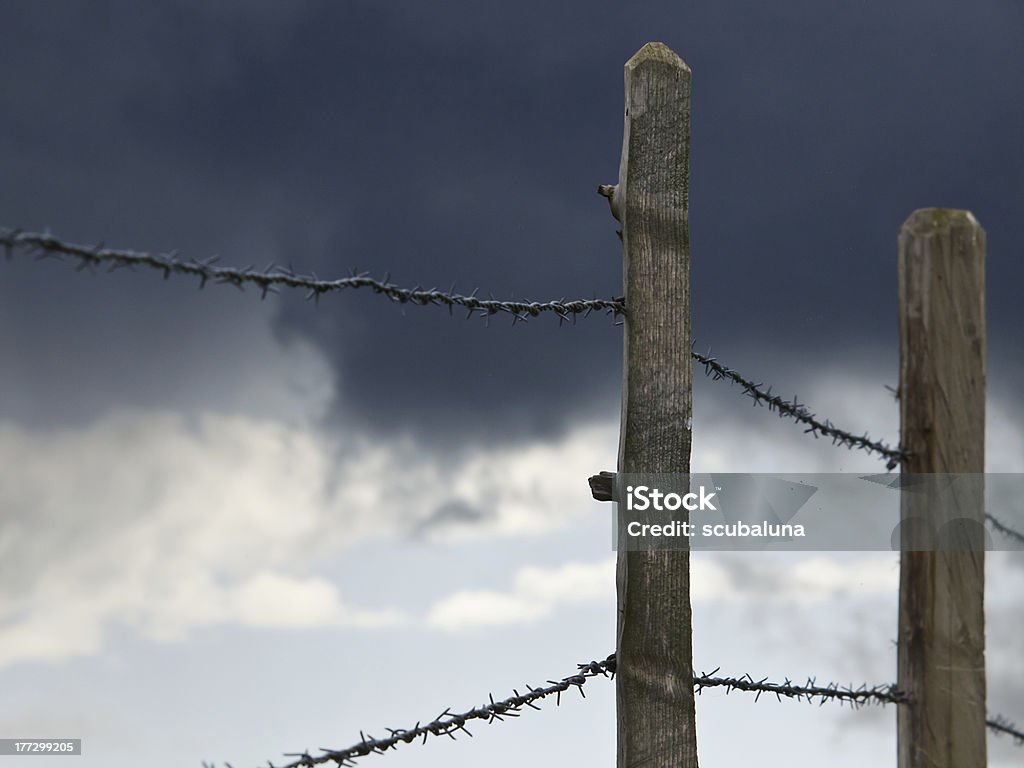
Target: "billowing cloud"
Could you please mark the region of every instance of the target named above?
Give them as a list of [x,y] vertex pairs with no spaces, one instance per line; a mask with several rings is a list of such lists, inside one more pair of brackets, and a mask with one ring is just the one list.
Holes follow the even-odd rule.
[[[325,564],[371,537],[384,542],[416,537],[426,542],[495,541],[545,535],[609,507],[589,500],[585,479],[596,470],[614,467],[617,419],[578,423],[560,439],[502,444],[448,454],[429,453],[411,436],[386,440],[354,429],[341,433],[241,414],[185,414],[124,408],[81,428],[35,429],[8,422],[0,424],[0,460],[7,477],[0,489],[0,637],[4,664],[26,659],[55,659],[97,651],[110,622],[122,622],[159,641],[182,640],[196,629],[227,623],[257,628],[382,626],[413,621],[410,609],[375,600],[372,608],[350,598],[352,587],[325,576]],[[700,402],[694,437],[694,465],[704,471],[795,471],[878,470],[877,458],[815,441],[766,411],[747,411],[739,392],[724,385]],[[694,601],[821,602],[841,595],[892,589],[892,556],[867,556],[850,562],[808,558],[778,566],[769,556],[694,554]],[[610,559],[523,568],[508,587],[459,589],[432,605],[424,619],[426,626],[446,631],[540,621],[560,607],[613,595]],[[851,371],[840,381],[827,378],[809,388],[830,408],[871,391],[863,378]],[[1010,406],[996,400],[988,439],[998,462],[1020,437]],[[858,425],[879,430],[892,423],[892,399],[879,387],[880,394],[859,396]],[[360,600],[371,599],[360,584]]]
[[159,640],[179,639],[195,628],[229,621],[256,627],[377,624],[397,620],[393,613],[356,609],[344,602],[336,585],[304,572],[304,556],[315,557],[318,539],[336,518],[350,535],[366,530],[366,517],[344,516],[344,506],[330,499],[325,486],[331,475],[330,452],[316,434],[277,423],[210,414],[193,423],[174,415],[125,411],[85,429],[39,433],[9,424],[0,425],[0,457],[10,473],[0,492],[4,523],[0,531],[0,571],[4,587],[0,596],[0,664],[27,659],[56,659],[97,650],[107,622],[122,621]]
[[[34,430],[11,423],[0,424],[0,459],[8,478],[0,488],[0,585],[0,665],[26,660],[54,660],[98,651],[108,624],[118,621],[160,641],[182,640],[196,629],[225,623],[257,628],[374,627],[403,622],[400,609],[363,607],[343,597],[343,587],[316,573],[333,556],[372,536],[394,539],[420,530],[437,515],[429,511],[463,505],[488,509],[487,519],[454,519],[433,535],[491,537],[537,535],[586,510],[585,476],[613,446],[614,426],[582,426],[560,442],[465,455],[458,461],[424,455],[408,440],[385,443],[352,433],[343,441],[306,426],[244,416],[208,413],[192,418],[175,414],[125,409],[80,429]],[[557,461],[569,475],[548,471]]]
[[549,616],[560,605],[605,599],[614,594],[614,558],[591,563],[570,562],[554,568],[524,567],[517,572],[512,588],[506,592],[487,590],[462,590],[444,598],[431,607],[425,620],[428,627],[448,632],[456,632],[480,628],[534,623]]
[[[757,604],[774,601],[794,603],[824,602],[839,597],[894,591],[898,584],[898,569],[893,565],[895,556],[863,555],[848,563],[831,556],[807,557],[793,562],[792,557],[767,559],[759,554],[712,555],[707,553],[694,553],[691,562],[691,593],[693,602],[712,601]],[[571,562],[551,568],[525,567],[517,572],[509,590],[462,590],[442,599],[432,606],[426,617],[427,626],[438,630],[456,632],[480,628],[534,623],[551,615],[559,606],[612,599],[615,592],[615,561],[614,557],[588,563]]]

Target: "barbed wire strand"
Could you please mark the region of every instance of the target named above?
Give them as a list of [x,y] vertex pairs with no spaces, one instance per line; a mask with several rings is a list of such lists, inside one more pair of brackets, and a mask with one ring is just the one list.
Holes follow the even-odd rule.
[[53,235],[15,230],[0,231],[0,243],[10,260],[15,250],[24,250],[39,258],[68,256],[79,260],[79,269],[108,264],[111,271],[120,268],[147,267],[162,272],[165,279],[175,274],[199,277],[201,289],[209,282],[227,283],[242,289],[248,284],[255,285],[263,298],[283,287],[307,290],[307,298],[318,300],[321,295],[347,289],[367,288],[402,304],[446,306],[451,313],[456,307],[467,310],[467,318],[476,315],[489,317],[500,314],[511,315],[513,324],[546,313],[557,315],[560,321],[575,322],[578,316],[600,311],[616,316],[624,312],[623,298],[534,301],[483,299],[473,293],[466,295],[430,288],[404,288],[392,283],[388,277],[378,281],[365,273],[353,273],[348,277],[330,280],[298,274],[283,266],[271,264],[264,270],[215,266],[216,257],[205,260],[180,260],[175,252],[161,254],[109,249],[102,246],[89,246],[65,242]]
[[821,420],[794,396],[792,402],[772,393],[770,387],[763,389],[763,383],[755,383],[712,357],[710,351],[706,355],[691,351],[692,358],[704,365],[706,374],[714,380],[728,380],[741,386],[746,394],[753,399],[755,406],[763,404],[783,417],[789,417],[808,426],[804,431],[815,436],[823,435],[830,438],[834,444],[876,453],[887,460],[887,469],[894,469],[909,454],[898,448],[894,448],[882,442],[871,440],[867,434],[857,435],[837,427],[828,420]]
[[694,677],[694,685],[698,695],[704,688],[725,687],[728,693],[734,690],[756,693],[755,702],[765,693],[775,695],[777,699],[792,698],[813,703],[816,699],[820,705],[830,700],[836,700],[842,703],[849,703],[854,709],[869,704],[907,704],[908,698],[893,685],[861,686],[855,688],[851,685],[845,687],[832,683],[822,686],[817,685],[814,678],[809,678],[804,685],[796,685],[787,678],[781,683],[767,682],[767,678],[756,680],[747,675],[737,678],[726,678],[714,677],[717,670]]
[[[511,315],[513,323],[546,313],[554,313],[562,321],[575,322],[578,316],[600,311],[617,316],[625,313],[624,298],[540,302],[482,299],[475,294],[463,295],[436,289],[403,288],[391,283],[389,277],[379,281],[362,272],[345,278],[326,280],[300,275],[287,268],[271,265],[264,271],[215,266],[216,257],[204,261],[179,259],[175,253],[157,254],[68,243],[50,234],[10,230],[0,231],[0,242],[9,260],[16,249],[26,250],[38,258],[66,256],[79,259],[79,269],[108,264],[111,270],[143,266],[161,271],[166,279],[173,273],[199,277],[201,289],[207,282],[228,283],[242,289],[247,284],[257,285],[263,298],[281,286],[307,290],[307,298],[318,300],[322,294],[347,289],[369,288],[399,303],[446,306],[450,312],[456,307],[467,309],[467,318],[476,314],[488,317],[502,313]],[[709,355],[691,352],[691,357],[703,365],[706,374],[716,380],[728,380],[740,385],[756,404],[765,404],[782,417],[789,417],[808,426],[807,432],[830,437],[834,444],[876,452],[888,460],[887,468],[892,469],[905,455],[902,451],[839,428],[827,420],[820,420],[795,398],[788,401],[762,388],[764,384],[751,381]]]
[[985,515],[986,519],[990,521],[996,530],[1007,538],[1014,539],[1020,543],[1024,543],[1024,534],[1010,527],[990,513],[986,512]]
[[[485,720],[489,723],[507,717],[518,717],[525,707],[540,709],[534,702],[552,695],[556,696],[556,705],[560,704],[561,693],[575,687],[584,696],[583,687],[588,680],[597,676],[613,678],[616,670],[616,656],[612,653],[606,659],[579,664],[577,673],[557,681],[549,680],[547,686],[537,687],[527,685],[525,694],[514,689],[514,696],[496,702],[491,695],[487,704],[456,715],[449,707],[430,723],[418,723],[411,729],[388,729],[389,736],[377,739],[361,731],[359,742],[345,749],[321,748],[318,756],[307,752],[284,754],[298,759],[279,767],[268,761],[269,768],[302,768],[332,762],[339,766],[355,765],[355,759],[374,753],[382,754],[402,743],[410,743],[420,738],[423,744],[430,735],[454,738],[460,731],[472,736],[466,726],[472,720]],[[821,704],[829,700],[836,700],[858,708],[867,704],[905,703],[907,698],[892,685],[868,687],[841,686],[834,684],[819,686],[810,678],[804,686],[795,685],[788,679],[781,683],[770,683],[765,679],[757,680],[748,675],[737,678],[716,677],[717,669],[709,673],[694,676],[693,685],[697,694],[708,688],[723,688],[756,693],[755,702],[764,694],[812,702],[816,700]],[[203,768],[214,768],[213,763],[203,762]]]
[[[354,765],[354,759],[374,753],[383,753],[402,744],[421,739],[424,744],[429,736],[447,736],[453,739],[460,731],[472,736],[466,725],[473,720],[484,720],[489,723],[509,717],[518,717],[526,707],[540,709],[535,702],[555,695],[556,705],[560,704],[561,694],[574,687],[585,698],[583,687],[588,680],[596,676],[611,677],[614,673],[614,657],[610,657],[600,662],[595,661],[578,665],[577,673],[557,681],[549,680],[547,686],[535,687],[527,685],[524,694],[513,688],[514,695],[498,702],[490,695],[488,704],[460,713],[453,713],[449,707],[429,723],[418,723],[410,729],[387,729],[389,736],[377,739],[361,731],[360,742],[344,749],[320,748],[321,755],[312,755],[307,751],[299,753],[286,753],[284,757],[298,757],[293,761],[281,767],[268,761],[269,768],[299,768],[333,762],[340,767]],[[212,764],[203,762],[204,768],[214,768]]]
[[998,734],[1005,734],[1010,735],[1017,746],[1024,746],[1024,732],[1013,723],[1001,715],[998,715],[993,718],[987,719],[986,722],[987,727]]
[[[69,256],[80,260],[80,268],[88,268],[107,262],[112,270],[122,267],[146,266],[163,272],[165,278],[177,273],[199,277],[201,289],[209,281],[232,284],[242,289],[248,283],[258,285],[263,299],[279,285],[308,290],[307,298],[318,299],[321,294],[334,291],[367,287],[397,302],[424,306],[432,304],[466,308],[470,317],[475,313],[487,316],[508,312],[516,323],[549,311],[561,319],[574,322],[578,314],[589,315],[594,309],[617,315],[625,313],[624,299],[535,302],[480,299],[474,293],[467,296],[433,289],[400,288],[385,278],[382,282],[362,273],[331,281],[296,274],[289,269],[272,265],[264,272],[215,266],[214,259],[203,261],[180,261],[174,253],[155,254],[68,243],[52,235],[14,230],[0,231],[0,243],[10,260],[15,249],[24,249],[39,257]],[[735,371],[712,357],[709,350],[707,355],[691,351],[691,357],[704,366],[705,373],[714,380],[727,380],[740,385],[755,405],[766,404],[769,410],[807,425],[806,432],[831,438],[833,443],[877,453],[887,460],[887,469],[893,469],[907,454],[901,450],[839,428],[827,420],[821,420],[795,397],[788,401]],[[1024,536],[989,515],[994,527],[1006,536],[1024,542]]]

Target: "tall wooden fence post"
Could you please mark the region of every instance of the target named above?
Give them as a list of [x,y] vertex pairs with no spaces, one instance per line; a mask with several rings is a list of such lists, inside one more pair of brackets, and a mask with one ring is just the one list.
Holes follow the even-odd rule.
[[[618,471],[622,473],[688,473],[691,447],[690,272],[688,212],[691,70],[669,47],[654,41],[643,46],[625,65],[625,112],[623,144],[617,189],[604,188],[622,225],[626,311],[624,342],[624,377]],[[629,551],[620,537],[617,566],[617,767],[694,768],[697,764],[692,658],[689,551]]]
[[[921,208],[910,215],[899,232],[900,391],[901,445],[910,455],[902,464],[902,473],[984,473],[985,373],[986,338],[984,304],[985,233],[969,211]],[[898,667],[899,686],[912,700],[898,708],[898,764],[900,768],[981,768],[986,765],[986,689],[984,647],[984,549],[972,551],[905,551],[901,554]],[[983,525],[983,482],[967,483],[967,497],[958,500],[958,514]],[[925,508],[919,494],[904,492],[900,503],[904,527],[915,516],[939,523],[935,502]]]

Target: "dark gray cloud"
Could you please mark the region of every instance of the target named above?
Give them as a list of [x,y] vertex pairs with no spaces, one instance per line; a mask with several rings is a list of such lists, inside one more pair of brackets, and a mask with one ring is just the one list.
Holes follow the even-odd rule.
[[414,527],[413,532],[413,537],[422,537],[437,531],[443,532],[454,528],[460,525],[476,524],[494,516],[490,513],[458,500],[453,500],[440,505]]
[[[884,9],[857,5],[718,3],[517,4],[219,3],[4,3],[0,137],[0,222],[137,248],[180,248],[189,256],[220,252],[230,264],[281,262],[326,276],[357,267],[400,281],[536,299],[617,294],[621,277],[614,225],[593,188],[616,175],[621,135],[621,64],[647,39],[664,39],[695,69],[692,205],[695,337],[721,351],[746,349],[794,367],[852,345],[890,349],[895,345],[895,233],[914,207],[937,205],[971,208],[989,232],[989,317],[993,347],[1018,357],[1024,186],[1024,59],[1019,44],[1024,15],[1019,2],[985,0],[964,13],[962,4],[911,2]],[[557,432],[572,417],[612,402],[619,383],[620,334],[606,319],[592,318],[571,329],[542,318],[523,328],[450,320],[442,310],[391,307],[378,296],[348,295],[324,299],[316,310],[295,296],[283,297],[274,322],[281,339],[309,338],[324,351],[339,373],[339,412],[377,430],[411,430],[440,439]],[[74,351],[60,362],[81,381],[75,390],[95,410],[107,402],[158,402],[178,391],[167,366],[214,377],[225,344],[202,342],[211,327],[244,334],[239,301],[163,285],[150,276],[109,282],[18,263],[0,281],[7,354],[20,360],[15,376],[42,381],[57,338]],[[186,338],[168,346],[153,340],[153,328],[178,329],[184,324]],[[250,309],[249,323],[268,323],[266,312]],[[66,402],[73,394],[58,388],[46,395]],[[106,378],[88,375],[101,361]]]

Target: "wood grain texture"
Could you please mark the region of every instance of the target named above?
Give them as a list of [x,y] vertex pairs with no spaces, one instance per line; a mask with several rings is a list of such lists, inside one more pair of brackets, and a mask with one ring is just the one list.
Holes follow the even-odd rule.
[[[984,473],[985,376],[984,231],[968,211],[923,208],[912,213],[899,232],[900,401],[902,445],[911,455],[902,465],[903,473]],[[898,666],[898,684],[911,698],[913,703],[898,707],[898,751],[900,768],[981,768],[987,763],[985,722],[984,551],[904,551],[901,556]],[[919,494],[902,493],[901,514],[904,521],[916,516],[935,520],[942,510]],[[956,502],[958,513],[983,523],[983,482],[974,482]]]
[[[690,285],[688,210],[691,72],[684,62],[663,43],[648,43],[626,63],[624,138],[617,191],[624,252],[624,287],[626,303],[623,398],[618,467],[620,473],[689,473],[691,437]],[[626,551],[621,532],[617,566],[618,623],[617,628],[617,767],[691,768],[697,765],[692,659],[689,551]]]

